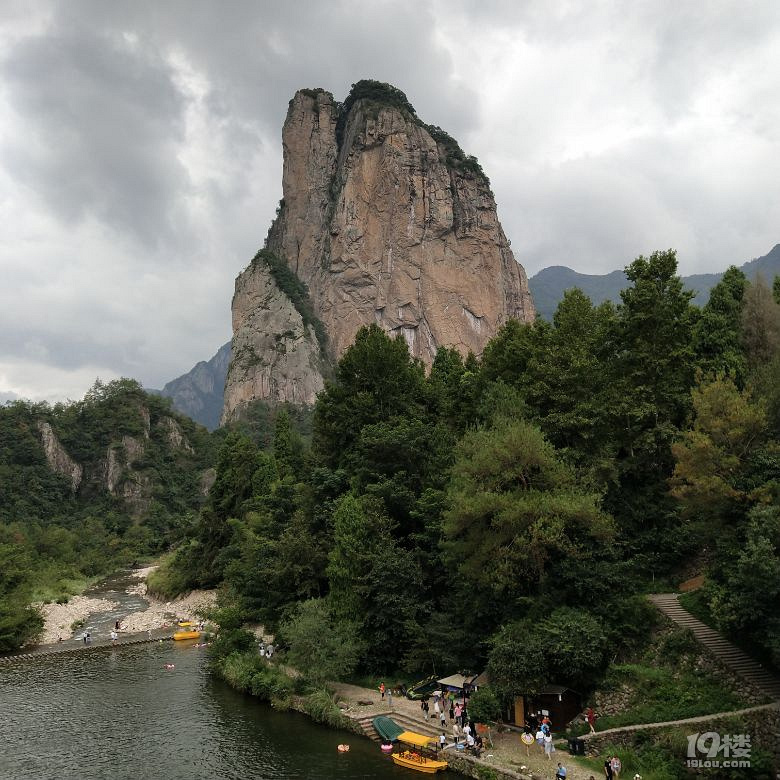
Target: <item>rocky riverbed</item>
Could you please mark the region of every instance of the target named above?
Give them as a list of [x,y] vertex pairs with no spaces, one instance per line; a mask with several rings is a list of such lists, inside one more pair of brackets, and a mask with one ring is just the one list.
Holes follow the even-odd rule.
[[74,623],[84,623],[94,636],[110,631],[117,620],[121,624],[120,633],[137,633],[170,627],[178,620],[198,620],[216,601],[216,591],[194,591],[172,601],[162,601],[147,593],[146,578],[157,567],[151,566],[123,574],[119,592],[115,582],[108,586],[97,585],[82,595],[73,596],[64,604],[37,604],[44,617],[44,628],[39,644],[44,645],[69,640],[81,632],[82,628],[72,629]]

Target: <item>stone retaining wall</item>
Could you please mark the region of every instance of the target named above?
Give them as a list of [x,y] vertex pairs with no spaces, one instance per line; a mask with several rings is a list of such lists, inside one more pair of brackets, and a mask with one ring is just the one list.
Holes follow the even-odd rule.
[[444,753],[449,769],[476,780],[541,780],[537,775],[520,773],[490,765],[467,754],[449,753],[449,751]]
[[[639,739],[667,734],[673,731],[689,734],[711,731],[722,733],[741,733],[750,734],[752,746],[761,748],[774,756],[774,763],[776,770],[780,770],[780,705],[774,705],[747,712],[698,718],[676,724],[641,727],[633,727],[589,735],[584,739],[587,755],[598,756],[607,746],[630,747],[634,745],[639,735]],[[734,722],[739,723],[739,729],[734,728]]]

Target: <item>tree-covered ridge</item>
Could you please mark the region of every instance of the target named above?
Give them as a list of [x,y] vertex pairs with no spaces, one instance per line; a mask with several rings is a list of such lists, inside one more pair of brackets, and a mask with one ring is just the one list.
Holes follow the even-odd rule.
[[499,699],[553,682],[585,690],[597,682],[611,659],[643,641],[651,621],[643,593],[650,587],[673,587],[679,571],[705,551],[706,597],[724,630],[739,631],[780,662],[778,596],[772,590],[780,560],[777,481],[780,426],[780,308],[768,289],[731,268],[702,309],[694,306],[678,275],[672,250],[639,258],[625,270],[631,282],[618,303],[595,306],[578,289],[566,293],[551,322],[507,322],[479,359],[441,348],[428,376],[403,343],[374,326],[361,329],[315,406],[311,446],[295,429],[287,412],[278,416],[266,447],[237,431],[226,438],[219,457],[216,482],[191,539],[179,551],[167,574],[174,587],[223,583],[237,614],[276,630],[300,664],[326,663],[307,637],[314,630],[324,646],[342,648],[317,674],[344,675],[353,670],[418,674],[444,668],[488,669]]
[[[18,401],[0,407],[0,559],[4,573],[0,580],[0,650],[12,648],[32,635],[40,623],[35,614],[25,609],[32,597],[67,597],[70,582],[100,574],[142,555],[156,554],[181,539],[204,500],[202,478],[213,462],[214,445],[210,434],[187,418],[172,411],[169,399],[147,394],[135,381],[123,379],[105,384],[97,381],[81,401],[53,405]],[[59,473],[48,463],[42,440],[42,424],[49,425],[58,445],[81,470],[77,485],[69,475]],[[110,463],[115,465],[110,479]]]

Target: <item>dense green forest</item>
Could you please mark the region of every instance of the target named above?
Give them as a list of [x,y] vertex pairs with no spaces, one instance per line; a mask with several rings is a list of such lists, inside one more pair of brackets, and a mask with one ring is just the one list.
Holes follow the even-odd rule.
[[780,460],[780,307],[772,290],[760,279],[751,285],[735,267],[728,270],[703,309],[694,306],[677,273],[675,253],[667,251],[636,259],[625,271],[630,282],[618,303],[595,306],[578,289],[566,293],[551,322],[507,322],[478,359],[440,348],[430,373],[410,357],[403,339],[392,339],[375,325],[360,330],[316,404],[310,442],[296,432],[286,411],[278,415],[268,444],[235,430],[225,437],[218,457],[216,481],[195,528],[157,580],[170,591],[222,584],[231,626],[255,619],[277,633],[298,666],[335,677],[356,673],[406,674],[486,667],[499,697],[535,690],[550,681],[588,690],[618,652],[644,643],[654,615],[643,596],[648,590],[672,587],[684,577],[705,571],[704,605],[717,625],[780,664],[780,511],[777,488]]
[[[35,637],[41,626],[41,616],[28,605],[35,600],[65,599],[89,579],[143,556],[157,554],[185,537],[205,498],[200,479],[215,460],[215,438],[200,426],[171,410],[169,399],[147,394],[135,381],[124,379],[106,384],[97,382],[80,402],[53,405],[18,401],[0,407],[0,651],[12,649]],[[47,461],[41,427],[48,423],[70,468],[79,468],[77,480],[52,468]]]

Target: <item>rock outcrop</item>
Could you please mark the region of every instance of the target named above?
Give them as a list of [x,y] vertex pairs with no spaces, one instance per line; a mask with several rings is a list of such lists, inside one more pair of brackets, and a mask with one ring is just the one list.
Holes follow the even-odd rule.
[[233,419],[246,404],[256,399],[303,404],[313,404],[317,394],[323,387],[323,356],[313,325],[306,323],[289,296],[281,291],[261,253],[237,279],[232,311],[234,335],[232,345],[232,358],[225,385],[225,401],[223,423]]
[[83,474],[83,467],[71,458],[58,439],[49,422],[40,419],[37,424],[48,466],[53,471],[65,477],[70,481],[72,494],[76,493],[81,483]]
[[[429,366],[441,345],[480,355],[486,343],[509,317],[531,322],[535,314],[524,270],[516,261],[499,222],[489,182],[474,158],[465,157],[455,141],[440,129],[422,123],[401,91],[375,82],[359,82],[343,105],[336,103],[330,93],[320,90],[299,90],[291,101],[283,130],[283,199],[266,241],[266,249],[282,259],[308,288],[314,312],[327,332],[329,358],[338,359],[364,324],[377,323],[391,334],[402,334],[412,354]],[[264,303],[245,276],[251,269],[239,277],[233,302],[233,363],[228,373],[223,419],[230,419],[237,405],[255,398],[292,398],[289,380],[313,390],[319,382],[308,374],[310,362],[302,361],[303,374],[279,376],[270,365],[261,383],[235,359],[239,344],[254,343],[258,360],[267,361],[258,340],[266,341],[257,329],[254,336],[246,328],[281,327],[253,308]],[[298,390],[297,400],[310,400]]]
[[158,424],[169,447],[174,450],[182,450],[190,454],[194,454],[194,450],[187,439],[179,423],[172,417],[166,416],[161,418]]

